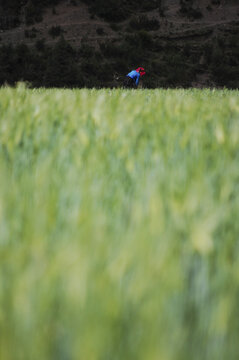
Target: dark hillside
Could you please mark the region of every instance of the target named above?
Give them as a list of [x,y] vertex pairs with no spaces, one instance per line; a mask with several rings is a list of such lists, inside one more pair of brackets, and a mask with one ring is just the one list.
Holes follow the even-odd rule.
[[148,70],[143,83],[144,87],[188,87],[192,86],[203,87],[222,87],[237,88],[239,84],[239,3],[235,0],[153,0],[149,1],[137,0],[69,0],[45,0],[40,2],[35,0],[0,0],[0,83],[12,84],[20,80],[28,81],[35,86],[91,86],[119,86],[121,77],[130,69],[140,65]]

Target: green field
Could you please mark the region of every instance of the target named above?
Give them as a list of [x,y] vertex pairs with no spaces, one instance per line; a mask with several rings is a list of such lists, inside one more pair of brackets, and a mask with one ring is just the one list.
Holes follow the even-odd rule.
[[224,90],[127,90],[30,90],[20,84],[16,89],[0,88],[0,360],[239,360],[239,92]]

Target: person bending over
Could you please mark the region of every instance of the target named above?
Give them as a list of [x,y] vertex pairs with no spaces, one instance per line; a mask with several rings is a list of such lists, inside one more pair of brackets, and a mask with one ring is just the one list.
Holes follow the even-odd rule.
[[144,76],[146,73],[144,68],[142,67],[140,67],[135,70],[132,70],[131,72],[126,75],[126,78],[124,82],[124,86],[127,88],[137,88],[138,86],[140,77]]

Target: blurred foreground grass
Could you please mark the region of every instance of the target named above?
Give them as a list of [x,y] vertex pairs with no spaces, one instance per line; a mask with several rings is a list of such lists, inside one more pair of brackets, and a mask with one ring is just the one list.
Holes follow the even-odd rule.
[[16,89],[2,88],[0,92],[0,360],[7,360],[178,360],[239,360],[239,93],[235,91],[163,90],[147,91],[97,90],[28,90],[21,86]]

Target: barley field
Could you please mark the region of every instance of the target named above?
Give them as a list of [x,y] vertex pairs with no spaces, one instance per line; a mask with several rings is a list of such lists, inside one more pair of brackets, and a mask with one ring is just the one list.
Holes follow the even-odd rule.
[[0,360],[239,360],[239,95],[239,91],[219,90],[104,90],[28,89],[21,83],[17,88],[0,88]]

